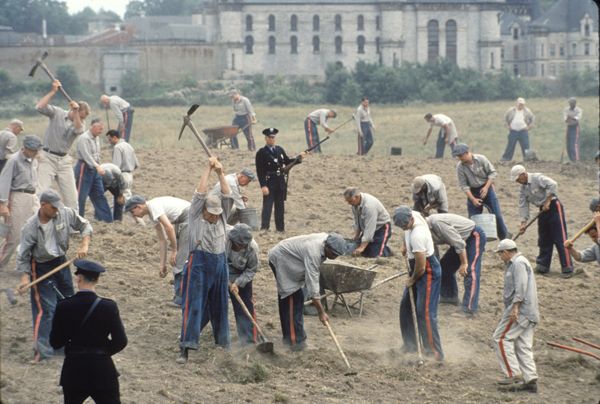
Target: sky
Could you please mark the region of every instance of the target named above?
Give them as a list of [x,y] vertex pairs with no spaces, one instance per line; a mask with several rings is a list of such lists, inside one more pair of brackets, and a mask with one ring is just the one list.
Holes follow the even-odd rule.
[[86,7],[89,7],[96,11],[102,8],[105,10],[115,11],[122,19],[125,12],[129,0],[64,0],[66,1],[69,13],[72,14],[76,13],[80,11]]

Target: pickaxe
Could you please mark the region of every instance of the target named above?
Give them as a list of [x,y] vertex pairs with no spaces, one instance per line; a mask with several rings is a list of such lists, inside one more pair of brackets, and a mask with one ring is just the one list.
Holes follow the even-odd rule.
[[355,119],[355,117],[353,114],[352,117],[347,120],[336,127],[330,132],[329,133],[329,134],[333,134],[335,132],[339,129]]
[[[48,51],[45,51],[40,58],[37,59],[35,64],[30,71],[29,74],[30,77],[34,77],[34,75],[38,67],[41,67],[53,82],[57,79],[48,68],[43,61],[48,55]],[[66,99],[70,102],[74,101],[61,86],[59,89]]]
[[179,141],[186,126],[190,128],[197,139],[209,157],[213,157],[212,153],[204,141],[199,134],[193,123],[190,118],[193,113],[199,108],[199,104],[193,104],[187,112],[187,114],[183,116],[183,124],[180,131],[178,139]]

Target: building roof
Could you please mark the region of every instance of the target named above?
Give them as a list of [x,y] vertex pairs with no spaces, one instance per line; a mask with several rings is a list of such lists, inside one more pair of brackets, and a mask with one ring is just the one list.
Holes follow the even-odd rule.
[[595,21],[595,30],[598,31],[598,8],[592,0],[557,0],[559,1],[538,18],[531,22],[531,28],[542,28],[550,32],[574,32],[579,31],[581,19],[587,14]]
[[500,23],[500,27],[501,35],[512,35],[511,28],[515,22],[524,30],[527,26],[527,21],[520,17],[512,13],[503,13],[501,17]]
[[247,4],[286,5],[284,4],[317,4],[321,5],[334,4],[367,4],[390,3],[398,3],[410,5],[419,4],[455,4],[459,5],[464,4],[494,4],[501,5],[505,4],[505,0],[242,0],[242,3]]
[[135,17],[127,20],[125,24],[133,31],[133,35],[136,40],[167,41],[205,41],[207,36],[205,27],[197,24],[192,24],[192,16],[151,16],[147,17]]

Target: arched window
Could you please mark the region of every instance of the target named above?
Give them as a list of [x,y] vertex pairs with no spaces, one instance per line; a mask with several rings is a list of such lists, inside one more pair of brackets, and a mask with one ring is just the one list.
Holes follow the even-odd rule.
[[337,54],[341,54],[342,52],[342,37],[340,36],[336,36],[335,39],[335,53]]
[[590,25],[586,23],[584,26],[584,35],[587,37],[591,36],[590,35]]
[[298,52],[298,40],[296,36],[291,36],[290,39],[290,46],[291,54],[297,54]]
[[381,30],[381,21],[380,16],[376,16],[375,21],[376,30]]
[[453,64],[457,64],[457,23],[453,20],[447,20],[445,29],[446,33],[446,59]]
[[376,47],[376,53],[379,54],[381,53],[381,50],[380,37],[376,37],[375,41]]
[[313,18],[313,31],[319,31],[320,29],[320,18],[318,15],[314,15]]
[[358,15],[357,20],[357,30],[359,31],[363,31],[364,29],[364,16],[362,15]]
[[365,37],[361,35],[357,37],[357,52],[360,54],[364,54],[365,52]]
[[572,55],[575,56],[577,55],[577,45],[576,43],[572,43]]
[[319,53],[320,51],[320,39],[318,35],[316,35],[312,37],[313,53]]
[[290,31],[294,31],[293,32],[297,31],[298,19],[298,18],[296,15],[292,15],[290,21]]
[[246,25],[245,30],[248,31],[252,31],[253,29],[253,17],[250,15],[246,15]]
[[337,14],[334,18],[335,31],[341,31],[342,29],[342,19],[341,15]]
[[252,36],[246,36],[245,41],[245,53],[248,54],[253,54],[253,52],[254,40]]
[[273,36],[269,36],[268,41],[268,53],[271,54],[275,54],[276,52],[276,38]]
[[268,18],[268,31],[275,31],[275,16],[273,15],[269,15]]
[[514,40],[518,40],[519,38],[519,32],[518,28],[513,28],[513,38]]
[[438,60],[439,52],[439,25],[437,20],[430,20],[427,25],[428,43],[428,59],[427,59],[429,63],[433,63]]

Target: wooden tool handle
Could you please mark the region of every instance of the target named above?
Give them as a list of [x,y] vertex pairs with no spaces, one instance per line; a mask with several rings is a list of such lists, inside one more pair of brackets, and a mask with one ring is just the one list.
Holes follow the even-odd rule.
[[234,296],[242,308],[247,317],[248,317],[256,328],[261,337],[265,340],[266,340],[266,338],[263,333],[261,329],[250,312],[249,311],[245,304],[237,292],[231,292]]
[[576,233],[574,237],[568,241],[574,242],[582,235],[586,232],[595,224],[595,220],[593,218],[592,220]]
[[73,258],[69,260],[60,265],[53,269],[49,272],[38,278],[28,284],[23,286],[23,287],[18,288],[18,292],[21,293],[42,281],[53,275],[69,265],[74,262],[76,258]]
[[350,370],[352,368],[351,367],[348,360],[341,347],[332,329],[328,321],[326,321],[325,324],[328,329],[329,333],[333,340],[336,346],[346,365]]
[[[43,62],[40,62],[40,66],[46,73],[52,81],[56,80],[56,78],[48,68]],[[72,102],[73,100],[67,93],[61,85],[58,89],[69,102]]]

